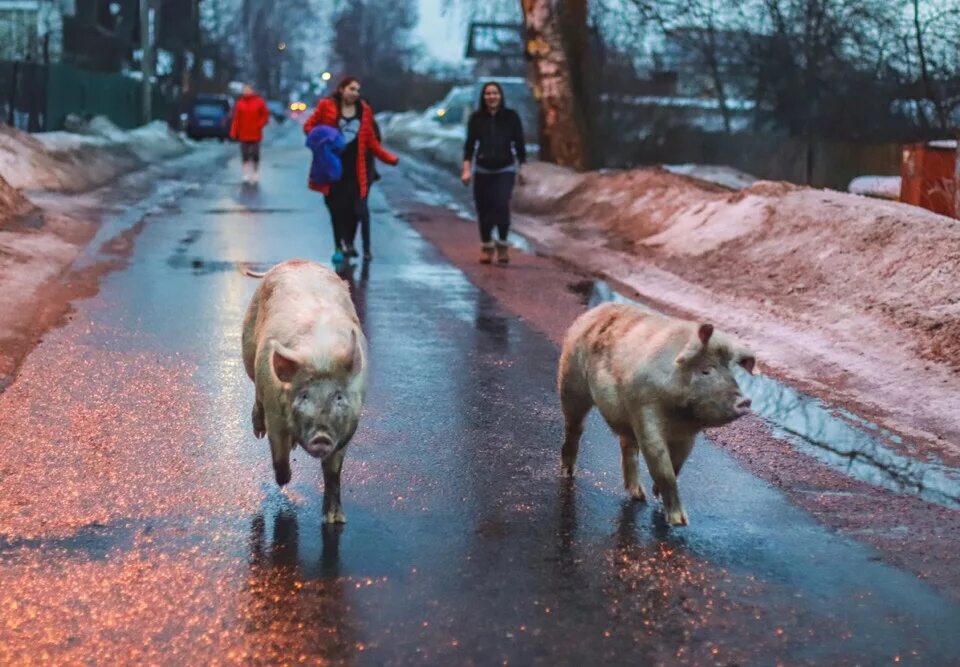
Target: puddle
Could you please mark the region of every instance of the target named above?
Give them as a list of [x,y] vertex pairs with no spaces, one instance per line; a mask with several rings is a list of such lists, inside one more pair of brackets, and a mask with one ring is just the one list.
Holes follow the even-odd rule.
[[[761,375],[752,376],[737,368],[734,373],[745,394],[752,399],[754,411],[773,425],[775,434],[799,450],[856,479],[901,493],[915,495],[927,501],[960,510],[960,469],[949,468],[934,460],[924,461],[899,453],[906,446],[901,437],[847,411],[834,408],[815,398],[803,394],[772,378]],[[649,312],[658,312],[648,306],[619,294],[606,283],[586,280],[568,285],[568,289],[582,296],[589,307],[609,302],[631,303]]]
[[305,209],[285,208],[247,207],[231,207],[229,208],[212,208],[204,209],[203,213],[217,215],[246,215],[269,214],[281,214],[301,212],[305,212]]
[[104,560],[117,550],[124,551],[131,548],[140,529],[130,522],[117,525],[93,524],[79,528],[74,534],[57,538],[32,538],[22,539],[0,538],[0,557],[25,549],[69,553],[75,557],[80,554],[92,560]]
[[269,270],[272,265],[254,262],[242,262],[219,260],[206,260],[199,257],[190,257],[179,251],[166,260],[166,264],[174,269],[191,271],[193,275],[207,275],[235,271],[239,271],[242,264],[251,270],[261,272]]

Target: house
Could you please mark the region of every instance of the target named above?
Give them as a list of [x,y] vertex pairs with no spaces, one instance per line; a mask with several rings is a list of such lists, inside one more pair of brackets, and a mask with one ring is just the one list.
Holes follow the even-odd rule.
[[38,62],[57,62],[62,59],[63,51],[64,20],[75,13],[75,0],[0,0],[0,60]]

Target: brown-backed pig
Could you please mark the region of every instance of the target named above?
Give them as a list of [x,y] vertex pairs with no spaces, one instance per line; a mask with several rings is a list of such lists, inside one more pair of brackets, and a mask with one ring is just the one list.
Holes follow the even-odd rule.
[[573,476],[584,419],[595,404],[612,430],[620,437],[625,488],[633,499],[646,500],[638,475],[638,452],[642,452],[654,483],[654,495],[662,495],[666,520],[673,525],[688,525],[688,518],[677,491],[677,477],[694,444],[696,434],[704,428],[731,422],[749,412],[750,400],[742,395],[730,369],[734,363],[753,373],[755,355],[715,330],[712,325],[659,316],[627,304],[604,304],[583,314],[572,324],[565,337],[559,365],[558,388],[565,419],[565,436],[562,449],[562,474]]
[[333,272],[319,264],[305,260],[290,260],[277,265],[265,274],[249,305],[243,324],[242,343],[244,364],[248,375],[255,382],[255,400],[252,412],[253,430],[257,438],[268,436],[277,484],[284,485],[291,479],[289,458],[291,450],[299,444],[310,455],[321,460],[324,473],[324,520],[328,523],[344,523],[345,519],[340,500],[340,475],[346,448],[357,428],[367,385],[367,345],[347,284]]

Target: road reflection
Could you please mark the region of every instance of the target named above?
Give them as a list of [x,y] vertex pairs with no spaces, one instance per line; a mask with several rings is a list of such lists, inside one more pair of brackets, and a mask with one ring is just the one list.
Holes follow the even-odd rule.
[[[259,638],[246,657],[252,661],[273,664],[297,663],[302,656],[334,662],[349,661],[356,652],[358,643],[348,593],[349,583],[340,574],[339,544],[342,526],[323,526],[319,553],[301,529],[297,506],[285,499],[277,504],[266,504],[250,523],[248,580],[245,589],[245,635]],[[320,577],[310,576],[318,571]]]

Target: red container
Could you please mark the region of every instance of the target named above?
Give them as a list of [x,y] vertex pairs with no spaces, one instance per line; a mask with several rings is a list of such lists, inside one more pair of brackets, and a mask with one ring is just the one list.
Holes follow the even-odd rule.
[[951,217],[957,217],[958,208],[957,203],[957,153],[956,142],[945,141],[903,146],[902,152],[900,201],[922,207],[937,213]]

